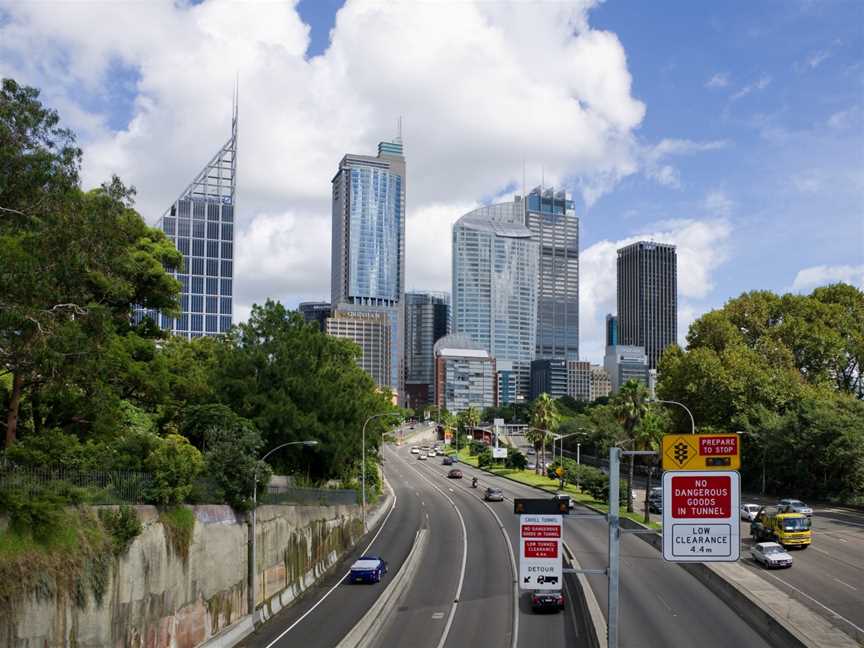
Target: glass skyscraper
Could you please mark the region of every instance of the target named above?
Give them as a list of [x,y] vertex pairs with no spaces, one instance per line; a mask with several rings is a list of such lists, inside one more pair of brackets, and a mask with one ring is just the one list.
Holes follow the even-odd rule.
[[525,223],[540,248],[540,260],[538,278],[538,298],[536,357],[542,359],[557,359],[576,360],[579,356],[579,221],[575,214],[574,203],[563,190],[559,191],[537,187],[524,197]]
[[334,314],[341,312],[386,314],[390,326],[387,382],[376,381],[380,385],[402,392],[403,304],[404,282],[405,214],[405,161],[401,139],[394,142],[380,142],[377,157],[348,154],[343,158],[332,181],[332,234],[331,297]]
[[452,291],[454,332],[465,335],[475,343],[488,350],[497,361],[512,362],[517,395],[530,398],[530,363],[534,359],[537,337],[537,301],[539,246],[526,226],[521,201],[484,206],[465,215],[453,225]]
[[433,350],[435,342],[449,333],[450,325],[450,301],[448,293],[422,292],[405,292],[405,383],[406,405],[414,409],[433,402],[435,373]]
[[174,243],[183,256],[182,268],[170,269],[171,274],[181,282],[181,315],[177,318],[171,318],[153,310],[135,309],[134,320],[138,323],[146,316],[151,318],[165,331],[188,338],[225,333],[231,328],[233,315],[234,233],[237,157],[237,109],[235,104],[230,138],[158,221],[157,225]]

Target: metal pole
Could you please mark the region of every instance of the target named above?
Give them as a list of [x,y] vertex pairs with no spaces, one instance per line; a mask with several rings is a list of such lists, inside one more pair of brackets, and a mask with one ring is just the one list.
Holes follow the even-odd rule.
[[609,554],[607,620],[608,624],[607,637],[608,648],[618,648],[619,600],[620,552],[619,505],[619,467],[621,452],[619,447],[611,447],[609,457],[609,497],[608,530],[609,534],[608,543]]
[[691,421],[691,434],[695,434],[695,421],[692,413],[687,406],[680,402],[667,400],[656,400],[655,402],[670,404],[674,404],[679,406],[683,408],[688,414]]
[[577,443],[577,484],[576,482],[577,490],[581,490],[580,483],[581,461],[581,443]]
[[367,530],[366,505],[365,470],[365,432],[366,426],[372,417],[371,417],[364,422],[362,431],[361,446],[362,444],[361,457],[361,466],[362,498],[362,511],[364,534]]
[[253,499],[251,515],[250,540],[250,551],[248,577],[247,607],[249,614],[254,614],[255,610],[257,583],[256,550],[256,533],[257,511],[257,462],[253,474]]

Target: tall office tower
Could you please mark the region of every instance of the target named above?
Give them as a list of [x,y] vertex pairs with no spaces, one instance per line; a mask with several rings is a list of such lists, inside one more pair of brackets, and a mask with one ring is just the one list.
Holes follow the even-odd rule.
[[438,292],[405,292],[405,387],[406,405],[411,408],[421,407],[433,402],[435,372],[433,347],[436,341],[449,333],[450,311],[450,303],[449,294]]
[[377,312],[365,311],[353,312],[342,310],[335,313],[326,320],[326,333],[331,336],[348,339],[356,343],[362,352],[358,362],[359,366],[369,374],[377,385],[388,387],[391,369],[391,328],[389,316],[386,312]]
[[393,142],[380,142],[377,157],[348,154],[344,156],[332,181],[332,229],[331,300],[334,311],[382,313],[387,316],[390,328],[389,373],[375,380],[381,386],[403,392],[402,354],[404,331],[403,321],[404,313],[403,302],[405,271],[405,214],[406,166],[400,137]]
[[481,207],[461,217],[453,226],[452,280],[453,284],[453,327],[455,332],[465,335],[491,353],[497,362],[512,361],[515,381],[515,397],[530,398],[530,367],[536,348],[539,247],[526,226],[521,201]]
[[525,224],[531,232],[533,239],[539,243],[540,257],[538,280],[538,298],[536,358],[577,360],[579,356],[579,220],[575,213],[573,200],[562,190],[556,192],[552,189],[537,187],[524,197]]
[[641,241],[617,250],[617,312],[618,344],[644,347],[650,368],[654,370],[665,348],[677,342],[677,256],[675,245]]
[[319,302],[304,302],[299,304],[298,309],[307,323],[316,322],[322,331],[326,331],[326,320],[331,316],[332,312],[331,303],[321,301]]
[[158,221],[157,225],[172,241],[183,256],[183,267],[169,270],[173,276],[181,282],[181,315],[177,318],[171,318],[152,310],[136,309],[133,317],[136,324],[146,316],[153,319],[162,329],[187,338],[191,338],[228,332],[232,325],[232,313],[235,205],[238,121],[236,96],[230,138]]
[[606,314],[606,346],[616,346],[618,343],[618,334],[617,323],[618,321],[616,316],[611,314]]

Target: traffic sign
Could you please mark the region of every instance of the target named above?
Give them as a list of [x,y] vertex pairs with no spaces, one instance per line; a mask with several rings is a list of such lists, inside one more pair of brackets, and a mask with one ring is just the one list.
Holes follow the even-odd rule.
[[548,498],[514,498],[514,514],[551,515],[569,513],[569,498],[550,497]]
[[729,562],[738,560],[740,553],[740,524],[738,519],[740,504],[740,477],[737,471],[666,471],[663,476],[663,554],[665,560],[680,562]]
[[672,434],[663,436],[662,445],[662,465],[664,470],[738,470],[740,466],[740,440],[737,434]]
[[528,590],[560,590],[562,586],[562,556],[561,545],[562,519],[560,515],[520,515],[520,588]]
[[492,455],[494,459],[506,459],[508,453],[506,447],[499,447],[497,448],[492,448]]

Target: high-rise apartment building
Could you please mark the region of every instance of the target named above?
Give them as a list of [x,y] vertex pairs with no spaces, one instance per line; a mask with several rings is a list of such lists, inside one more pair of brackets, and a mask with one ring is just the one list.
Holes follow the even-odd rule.
[[353,313],[381,313],[387,317],[390,329],[387,373],[375,376],[377,385],[402,392],[403,304],[404,283],[406,166],[401,138],[393,142],[380,142],[376,157],[349,154],[344,156],[332,181],[332,229],[331,300],[335,316],[341,311]]
[[326,333],[331,336],[348,339],[356,343],[361,348],[361,355],[358,361],[359,366],[366,371],[379,386],[387,386],[391,372],[390,359],[392,342],[390,320],[386,312],[359,311],[355,312],[343,310],[336,312],[326,320]]
[[188,339],[227,332],[233,324],[234,232],[237,159],[237,106],[235,101],[230,138],[158,221],[157,225],[172,241],[183,256],[183,267],[168,269],[181,284],[181,311],[179,317],[171,318],[154,310],[136,309],[133,318],[138,323],[145,317],[150,317],[164,330]]
[[463,335],[454,334],[443,337],[434,344],[435,366],[435,401],[437,406],[453,413],[458,413],[472,407],[482,410],[496,404],[496,364],[489,352]]
[[677,253],[674,245],[641,241],[617,250],[617,328],[619,345],[644,347],[650,369],[654,369],[664,349],[677,341]]
[[434,384],[435,368],[433,351],[435,342],[449,333],[450,311],[450,301],[448,293],[420,292],[406,292],[405,297],[405,402],[408,407],[415,408],[431,403],[434,399]]
[[564,190],[536,187],[522,199],[525,223],[539,247],[538,291],[536,357],[542,359],[553,359],[577,360],[579,356],[579,220],[575,214],[574,204]]
[[481,207],[461,217],[453,226],[452,280],[453,284],[453,328],[456,333],[465,335],[482,348],[488,350],[497,361],[512,361],[516,387],[516,396],[530,397],[530,365],[536,350],[537,328],[537,299],[539,247],[525,223],[521,201]]
[[322,331],[326,331],[326,320],[333,314],[330,302],[306,302],[300,303],[298,309],[307,323],[316,322]]

